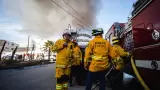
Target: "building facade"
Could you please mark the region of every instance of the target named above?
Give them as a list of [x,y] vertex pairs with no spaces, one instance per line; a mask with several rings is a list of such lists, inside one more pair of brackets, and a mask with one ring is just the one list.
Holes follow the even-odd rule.
[[4,43],[6,41],[5,48],[4,47],[4,52],[11,52],[17,47],[15,46],[19,46],[19,45],[13,42],[8,42],[10,41],[5,40],[0,40],[0,50],[1,50]]
[[115,22],[110,28],[106,34],[105,35],[105,39],[107,39],[112,45],[112,37],[117,35],[120,36],[125,29],[125,23],[123,23]]

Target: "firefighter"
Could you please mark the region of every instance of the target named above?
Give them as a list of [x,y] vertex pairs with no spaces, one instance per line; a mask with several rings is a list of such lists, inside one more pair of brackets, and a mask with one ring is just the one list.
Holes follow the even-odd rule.
[[67,31],[66,33],[65,33],[61,36],[63,36],[63,39],[57,40],[55,44],[52,49],[52,50],[57,52],[56,61],[56,82],[57,80],[56,85],[56,90],[68,90],[68,83],[70,72],[71,63],[72,61],[71,62],[73,44],[70,40],[71,36]]
[[123,88],[122,82],[123,78],[123,73],[120,73],[120,71],[124,66],[124,62],[122,57],[125,57],[130,56],[129,52],[126,52],[120,45],[118,37],[112,37],[112,45],[113,43],[112,51],[112,55],[114,55],[114,57],[112,57],[112,63],[114,64],[115,68],[114,72],[113,70],[109,77],[114,77],[115,79],[112,87],[113,89],[114,90],[124,89]]
[[112,49],[112,47],[108,41],[102,38],[103,30],[102,28],[97,28],[99,29],[93,29],[92,31],[92,35],[95,36],[93,40],[91,40],[86,48],[85,52],[85,56],[84,65],[87,70],[89,70],[88,73],[87,77],[86,88],[85,90],[91,90],[93,81],[94,78],[98,78],[100,83],[100,90],[105,90],[105,76],[106,70],[108,70],[110,66],[109,60],[108,56],[109,56]]
[[117,70],[121,70],[124,66],[124,62],[122,58],[122,57],[126,57],[130,55],[130,53],[125,51],[120,45],[118,37],[112,37],[113,48],[112,49],[113,52],[111,53],[114,53],[115,56],[114,56],[113,60],[112,60],[115,65],[115,69]]
[[71,69],[71,74],[69,82],[71,87],[72,85],[72,79],[73,75],[75,75],[75,79],[78,85],[81,85],[82,84],[82,80],[81,76],[80,76],[82,72],[81,68],[80,64],[81,66],[82,58],[82,53],[79,46],[78,45],[78,44],[74,39],[73,44],[73,61]]

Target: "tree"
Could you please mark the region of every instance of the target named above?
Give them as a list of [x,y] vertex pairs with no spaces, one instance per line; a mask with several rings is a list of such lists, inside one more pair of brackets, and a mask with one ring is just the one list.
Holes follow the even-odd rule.
[[6,41],[4,41],[3,45],[0,52],[0,63],[1,61],[2,52],[3,52],[5,47]]
[[51,47],[54,45],[54,42],[49,40],[48,39],[46,43],[45,41],[45,45],[44,45],[48,52],[48,60],[50,60]]

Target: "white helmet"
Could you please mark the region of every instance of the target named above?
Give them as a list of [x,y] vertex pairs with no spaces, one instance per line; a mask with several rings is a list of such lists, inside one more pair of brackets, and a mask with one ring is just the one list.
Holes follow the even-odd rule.
[[64,31],[62,36],[67,35],[71,37],[71,33],[67,30],[69,29],[65,29],[65,31]]

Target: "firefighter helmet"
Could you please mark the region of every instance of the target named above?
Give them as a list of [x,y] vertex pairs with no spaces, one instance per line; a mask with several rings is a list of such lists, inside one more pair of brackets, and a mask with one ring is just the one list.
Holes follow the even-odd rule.
[[67,35],[71,37],[70,31],[69,33],[67,29],[66,28],[65,33],[64,31],[62,36]]
[[115,44],[119,42],[119,38],[117,37],[112,37],[112,44]]
[[92,32],[92,36],[95,36],[99,34],[103,34],[103,29],[101,28],[97,28],[99,29],[93,29]]

